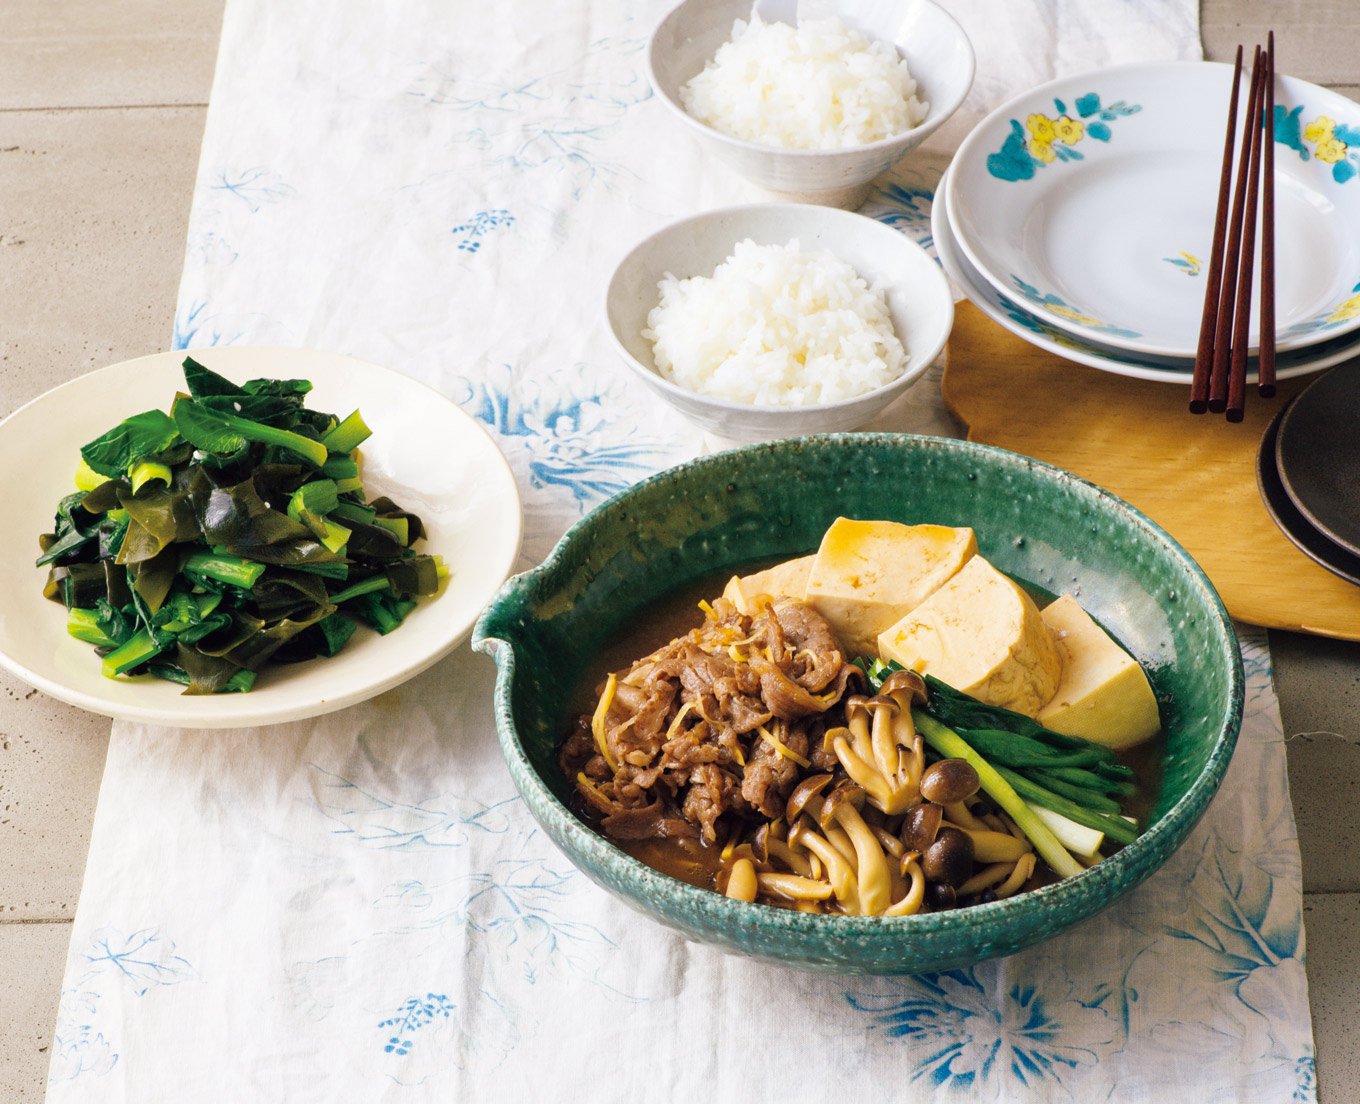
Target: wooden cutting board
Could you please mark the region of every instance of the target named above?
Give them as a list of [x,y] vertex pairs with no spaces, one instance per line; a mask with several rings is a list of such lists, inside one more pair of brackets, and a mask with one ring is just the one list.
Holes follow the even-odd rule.
[[967,428],[969,439],[1004,447],[1059,466],[1099,484],[1138,507],[1174,536],[1207,572],[1233,616],[1247,623],[1360,641],[1360,590],[1306,558],[1277,528],[1263,506],[1257,488],[1255,469],[1257,447],[1273,415],[1315,376],[1282,382],[1278,398],[1262,401],[1249,392],[1245,421],[1234,426],[1218,416],[1193,417],[1187,413],[1188,388],[1125,378],[1077,365],[1034,347],[995,324],[969,303],[961,302],[949,345],[942,389],[946,403]]

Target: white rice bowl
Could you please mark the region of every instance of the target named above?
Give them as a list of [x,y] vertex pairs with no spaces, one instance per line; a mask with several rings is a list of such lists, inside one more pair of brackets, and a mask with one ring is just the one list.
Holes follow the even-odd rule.
[[709,276],[679,279],[669,273],[659,282],[660,301],[648,315],[643,337],[653,344],[654,363],[663,378],[690,391],[731,402],[770,407],[798,407],[850,399],[885,386],[901,375],[908,356],[894,329],[883,291],[871,287],[852,267],[828,251],[802,252],[796,239],[784,245],[757,245],[748,238]]
[[754,13],[750,22],[735,21],[732,38],[719,48],[713,59],[679,91],[687,113],[730,137],[779,148],[821,150],[860,146],[897,135],[920,124],[929,108],[915,96],[917,88],[905,62],[891,44],[867,38],[835,18],[804,21],[796,27],[781,22],[763,23]]

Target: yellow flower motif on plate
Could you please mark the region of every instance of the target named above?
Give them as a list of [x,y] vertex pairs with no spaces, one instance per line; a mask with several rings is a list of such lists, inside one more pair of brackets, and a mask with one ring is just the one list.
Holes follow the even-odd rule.
[[1099,320],[1083,313],[1065,304],[1057,304],[1049,303],[1046,308],[1053,313],[1077,323],[1084,325],[1098,328],[1104,326]]
[[1303,131],[1303,138],[1308,141],[1319,144],[1331,140],[1334,134],[1335,120],[1326,116],[1320,116],[1306,125]]
[[1318,143],[1315,149],[1315,156],[1321,161],[1334,164],[1345,159],[1348,149],[1347,145],[1333,136]]
[[1069,146],[1074,145],[1083,138],[1085,131],[1084,124],[1064,115],[1052,123],[1052,128],[1056,139]]
[[1328,322],[1337,323],[1351,320],[1360,317],[1360,294],[1356,294],[1339,305],[1328,317]]
[[1031,140],[1028,145],[1029,152],[1037,160],[1044,163],[1053,162],[1056,156],[1051,142],[1045,141]]
[[1032,136],[1033,140],[1032,144],[1051,144],[1055,136],[1055,130],[1054,121],[1046,115],[1040,114],[1030,114],[1026,121],[1027,128]]

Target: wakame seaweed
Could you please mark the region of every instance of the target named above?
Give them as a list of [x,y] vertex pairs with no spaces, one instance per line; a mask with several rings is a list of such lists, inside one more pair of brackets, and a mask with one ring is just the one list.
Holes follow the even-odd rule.
[[247,692],[265,665],[333,656],[348,645],[360,622],[383,634],[398,628],[420,597],[435,593],[447,573],[440,559],[411,548],[425,534],[420,519],[384,497],[366,501],[356,449],[371,433],[357,409],[343,419],[304,407],[312,383],[296,379],[254,379],[238,385],[188,357],[183,363],[187,394],[177,396],[169,412],[150,410],[131,416],[81,448],[75,489],[57,504],[53,532],[41,535],[38,565],[50,567],[43,594],[66,607],[69,634],[94,646],[109,677],[148,675],[181,684],[186,694]]

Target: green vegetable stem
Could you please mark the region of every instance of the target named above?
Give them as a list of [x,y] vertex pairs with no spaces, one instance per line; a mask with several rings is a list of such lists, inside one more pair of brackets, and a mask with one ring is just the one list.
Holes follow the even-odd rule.
[[420,519],[384,497],[368,503],[355,450],[372,432],[357,409],[342,420],[304,406],[309,380],[254,379],[239,385],[188,357],[183,370],[188,395],[177,396],[169,413],[151,409],[125,419],[83,447],[75,472],[76,489],[57,503],[52,531],[41,535],[38,564],[49,568],[43,595],[64,605],[68,634],[97,648],[107,677],[149,675],[182,685],[186,694],[249,692],[261,670],[276,662],[330,657],[351,646],[361,624],[383,634],[398,629],[421,596],[436,594],[447,574],[440,559],[411,549],[425,534]]

